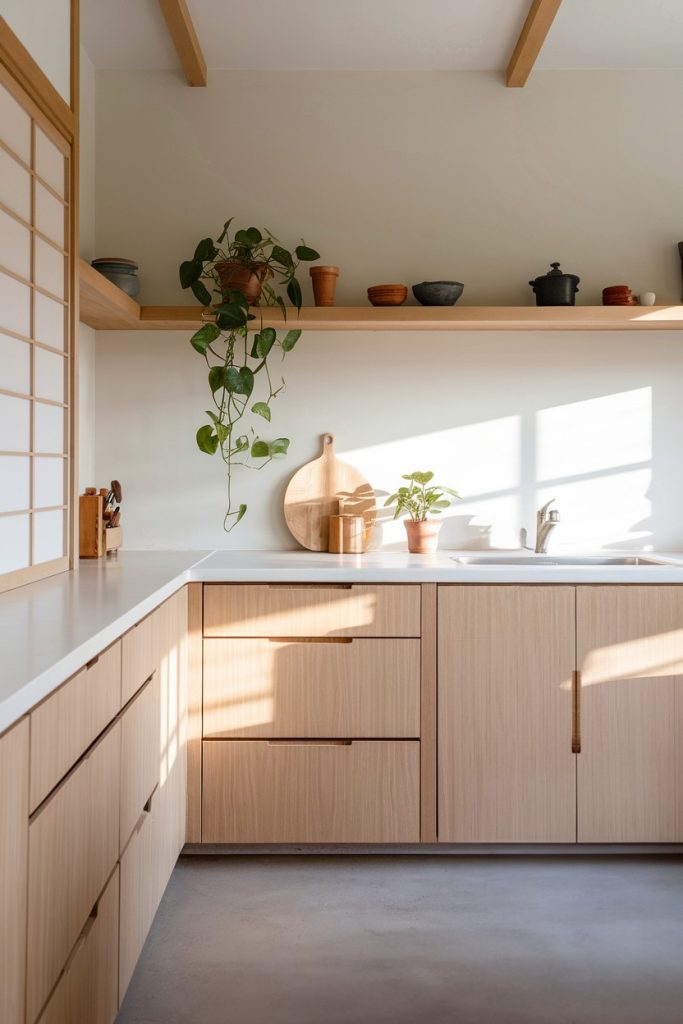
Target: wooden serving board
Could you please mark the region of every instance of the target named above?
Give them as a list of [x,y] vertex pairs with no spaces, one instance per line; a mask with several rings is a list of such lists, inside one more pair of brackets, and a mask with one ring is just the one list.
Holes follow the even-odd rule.
[[357,469],[337,459],[334,452],[334,435],[327,433],[322,436],[322,453],[320,457],[305,465],[294,474],[288,486],[284,500],[284,514],[288,528],[297,541],[305,548],[315,551],[328,551],[328,516],[338,513],[341,498],[344,513],[351,515],[363,515],[366,526],[366,547],[373,529],[376,517],[376,496],[369,483]]

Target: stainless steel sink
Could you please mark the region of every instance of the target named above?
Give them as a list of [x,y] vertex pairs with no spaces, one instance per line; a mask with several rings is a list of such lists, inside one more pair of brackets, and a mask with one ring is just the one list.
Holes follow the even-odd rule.
[[531,554],[525,555],[505,554],[495,555],[473,556],[463,555],[451,556],[453,560],[459,564],[483,567],[520,566],[532,567],[539,566],[576,567],[585,566],[663,566],[669,564],[663,560],[640,555],[628,556],[612,556],[608,555],[584,556],[560,555],[556,556]]

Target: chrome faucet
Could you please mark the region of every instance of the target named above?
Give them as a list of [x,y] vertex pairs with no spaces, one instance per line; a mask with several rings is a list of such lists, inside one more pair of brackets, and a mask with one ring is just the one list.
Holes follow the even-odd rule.
[[[559,510],[553,510],[549,512],[549,506],[553,503],[555,499],[551,499],[537,511],[536,518],[536,536],[534,552],[538,554],[546,554],[547,550],[549,538],[556,525],[560,522]],[[524,528],[521,532],[521,537],[522,547],[526,547],[527,532]]]

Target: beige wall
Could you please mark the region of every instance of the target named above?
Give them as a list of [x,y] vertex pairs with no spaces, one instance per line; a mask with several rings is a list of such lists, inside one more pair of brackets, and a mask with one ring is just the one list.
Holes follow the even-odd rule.
[[[660,301],[677,301],[682,287],[675,243],[683,236],[683,135],[676,131],[683,97],[683,73],[538,73],[526,90],[503,89],[498,76],[486,73],[212,73],[209,89],[188,89],[174,73],[99,73],[97,77],[97,252],[139,259],[145,302],[188,302],[177,284],[177,264],[231,213],[243,224],[266,225],[288,242],[301,235],[341,268],[340,302],[363,302],[368,283],[450,277],[465,282],[465,304],[529,303],[528,281],[555,259],[582,278],[580,301],[596,303],[605,284],[627,282],[636,290],[656,290]],[[316,453],[318,435],[327,429],[379,489],[390,489],[401,471],[431,467],[466,496],[444,528],[444,545],[513,544],[543,498],[555,495],[564,517],[557,544],[682,547],[680,452],[683,448],[681,334],[639,336],[614,334],[309,334],[285,362],[289,390],[276,403],[270,435],[293,438],[288,460],[236,478],[236,494],[251,505],[248,517],[228,539],[221,531],[224,486],[219,462],[197,452],[193,436],[208,406],[203,364],[181,333],[100,335],[97,353],[96,465],[99,480],[120,477],[125,489],[127,546],[282,547],[290,543],[280,512],[286,480],[296,467]],[[401,525],[386,528],[385,543],[402,542]]]
[[0,13],[63,98],[70,104],[70,37],[71,7],[70,0],[3,0]]
[[[95,179],[96,93],[95,70],[84,49],[81,46],[80,61],[80,168],[79,239],[81,256],[88,261],[95,257]],[[96,332],[80,323],[78,334],[78,389],[79,437],[78,465],[79,487],[81,493],[86,486],[95,486],[95,384]]]

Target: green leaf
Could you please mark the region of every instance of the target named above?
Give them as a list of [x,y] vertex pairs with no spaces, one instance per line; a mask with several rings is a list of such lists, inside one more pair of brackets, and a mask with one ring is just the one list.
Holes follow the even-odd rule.
[[287,308],[284,301],[280,295],[275,295],[275,301],[282,313],[285,320],[287,319]]
[[210,344],[220,336],[220,331],[217,326],[211,323],[207,323],[194,334],[190,340],[192,347],[201,354],[205,354]]
[[276,331],[272,328],[264,328],[261,332],[256,335],[256,347],[259,358],[266,358],[271,350],[276,339]]
[[240,387],[237,392],[248,397],[251,395],[254,387],[254,375],[251,369],[246,366],[244,366],[239,369]]
[[254,388],[254,375],[250,368],[245,366],[238,368],[234,366],[223,368],[223,385],[227,391],[249,397]]
[[300,285],[296,278],[291,278],[287,285],[286,289],[288,297],[293,305],[298,309],[300,309],[302,304],[302,294]]
[[295,346],[301,335],[301,330],[289,330],[281,342],[281,346],[284,352],[290,352]]
[[218,422],[215,425],[216,434],[218,443],[222,446],[229,436],[231,432],[231,425]]
[[229,289],[227,300],[230,305],[235,306],[239,306],[245,310],[249,310],[249,303],[244,293],[236,289]]
[[200,261],[195,259],[183,262],[180,266],[179,271],[180,284],[184,288],[190,287],[192,283],[198,280],[202,272],[203,267]]
[[454,497],[459,498],[462,496],[455,490],[439,484],[439,490]]
[[252,443],[251,450],[251,456],[255,458],[265,458],[269,457],[271,453],[269,444],[265,441],[258,439]]
[[224,223],[223,230],[217,240],[218,244],[222,243],[226,237],[230,226],[235,217],[233,217]]
[[293,266],[293,259],[291,253],[278,245],[273,245],[271,252],[271,260],[276,263],[284,267],[289,268]]
[[196,434],[196,441],[200,450],[208,454],[215,454],[218,444],[218,438],[210,425],[205,425],[200,427]]
[[433,471],[420,472],[422,471],[416,471],[410,474],[404,475],[401,478],[412,481],[420,485],[427,485],[434,475]]
[[217,251],[212,239],[209,237],[201,240],[197,246],[194,255],[194,261],[199,261],[203,262],[213,260],[217,254]]
[[211,305],[211,295],[203,283],[199,280],[192,282],[190,286],[193,293],[203,307]]
[[247,510],[247,505],[243,503],[239,506],[234,525],[237,525],[244,516]]
[[225,386],[225,366],[216,366],[210,368],[208,375],[208,380],[211,391],[214,393]]
[[270,452],[273,457],[284,456],[287,452],[291,441],[287,438],[278,438],[270,443]]
[[271,421],[271,411],[269,405],[264,402],[257,402],[252,407],[252,412],[264,418],[269,422]]
[[302,261],[315,261],[321,258],[319,253],[315,250],[305,245],[298,245],[295,250],[297,258]]
[[249,447],[249,441],[247,435],[242,435],[238,437],[235,443],[235,452],[241,452],[247,450]]
[[217,322],[220,327],[230,330],[243,327],[247,321],[247,314],[245,308],[236,303],[230,302],[225,302],[216,307]]
[[245,230],[240,230],[235,233],[234,239],[238,244],[253,248],[258,245],[262,240],[262,234],[256,227],[251,227]]

